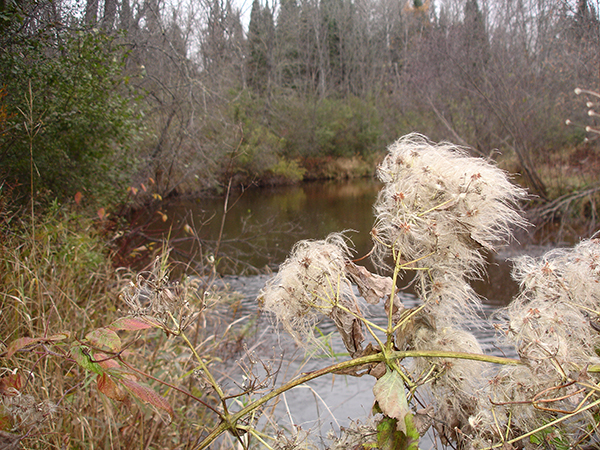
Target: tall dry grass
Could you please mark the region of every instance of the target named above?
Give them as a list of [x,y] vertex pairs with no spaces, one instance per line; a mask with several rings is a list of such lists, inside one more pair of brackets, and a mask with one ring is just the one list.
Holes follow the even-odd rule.
[[[124,345],[122,355],[126,363],[147,376],[140,375],[140,379],[173,406],[175,413],[171,422],[152,404],[131,395],[119,402],[100,392],[97,375],[74,361],[73,346],[85,341],[86,333],[102,328],[128,312],[129,307],[124,300],[124,292],[139,280],[139,275],[113,266],[111,261],[110,236],[102,224],[68,208],[55,205],[46,214],[34,216],[35,226],[4,202],[1,215],[0,274],[0,448],[80,449],[187,448],[192,446],[204,429],[214,425],[217,416],[193,398],[199,398],[209,406],[218,400],[201,390],[190,349],[183,341],[156,328],[137,332],[120,332]],[[188,329],[189,339],[200,354],[210,362],[216,355],[223,358],[230,352],[232,335],[224,336],[214,331],[227,328],[229,295],[219,290],[206,278],[191,276],[188,271],[181,281],[193,294],[186,298],[201,314]],[[168,276],[171,266],[167,259],[161,258],[161,276]],[[10,348],[11,343],[24,342],[21,338],[31,338],[30,345],[21,345],[15,353]]]

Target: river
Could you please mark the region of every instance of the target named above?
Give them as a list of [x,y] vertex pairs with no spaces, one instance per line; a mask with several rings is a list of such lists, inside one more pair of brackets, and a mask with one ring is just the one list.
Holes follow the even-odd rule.
[[[224,198],[178,200],[167,204],[154,216],[160,217],[146,231],[146,235],[155,238],[169,234],[181,259],[193,258],[198,268],[205,268],[209,261],[216,261],[216,267],[221,276],[220,281],[239,293],[241,309],[236,316],[254,322],[253,333],[246,343],[253,356],[277,367],[281,364],[278,376],[279,382],[300,373],[324,367],[332,362],[321,357],[305,360],[305,352],[276,330],[272,321],[257,312],[256,295],[299,239],[322,239],[331,232],[346,230],[355,247],[357,257],[364,255],[371,249],[370,233],[374,220],[372,207],[380,186],[375,180],[357,180],[350,182],[309,183],[287,187],[252,189],[230,194],[227,203],[227,213],[223,222]],[[279,422],[291,432],[299,427],[321,434],[348,424],[351,419],[367,417],[372,407],[374,378],[368,377],[358,378],[338,375],[324,377],[288,392],[277,405],[275,412]],[[506,258],[515,253],[513,249],[489,257],[487,278],[474,284],[476,291],[486,299],[481,312],[482,318],[489,317],[498,307],[506,305],[518,290],[510,275],[510,265]],[[495,347],[495,331],[488,321],[481,320],[472,327],[485,351],[493,354],[510,356],[510,350]],[[419,299],[408,289],[402,292],[402,301],[406,307],[417,305]],[[226,375],[229,385],[240,383],[241,372],[234,367]],[[382,307],[371,307],[371,320],[386,323]],[[334,354],[346,352],[340,340],[334,336],[330,342]],[[325,335],[334,331],[334,324],[326,320],[319,327]],[[241,353],[239,363],[248,364],[249,355]],[[218,253],[214,253],[221,235]],[[259,364],[257,370],[265,375]]]

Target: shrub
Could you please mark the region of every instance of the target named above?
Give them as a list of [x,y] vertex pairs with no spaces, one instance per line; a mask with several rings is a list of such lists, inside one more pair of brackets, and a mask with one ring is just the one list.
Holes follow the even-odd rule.
[[[0,73],[4,91],[3,108],[6,113],[0,140],[0,152],[2,160],[1,179],[17,187],[22,197],[33,194],[37,200],[48,202],[55,198],[62,200],[71,197],[78,191],[104,205],[117,203],[119,192],[124,192],[134,167],[134,159],[130,150],[141,130],[140,118],[127,85],[128,79],[123,71],[126,52],[119,46],[115,37],[110,37],[98,31],[82,32],[70,32],[64,29],[56,29],[55,34],[50,36],[42,32],[13,41],[0,52]],[[30,192],[30,177],[33,177],[34,193]]]

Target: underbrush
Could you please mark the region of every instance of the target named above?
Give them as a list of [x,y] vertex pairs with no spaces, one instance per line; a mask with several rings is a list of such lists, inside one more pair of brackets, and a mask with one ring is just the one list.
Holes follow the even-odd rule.
[[[102,221],[92,220],[66,208],[55,206],[32,223],[7,210],[5,204],[0,243],[0,435],[0,448],[94,448],[111,449],[148,448],[185,448],[192,445],[204,428],[215,425],[215,418],[206,414],[215,402],[211,394],[201,391],[194,375],[193,350],[210,362],[218,362],[239,350],[233,344],[240,339],[227,311],[231,296],[222,289],[215,289],[210,278],[186,275],[179,283],[164,284],[164,293],[176,289],[189,309],[196,311],[193,322],[186,331],[189,335],[189,344],[158,327],[139,325],[117,327],[111,337],[122,340],[118,352],[124,360],[119,369],[107,374],[114,366],[109,358],[99,363],[98,352],[110,350],[112,344],[105,334],[108,326],[132,311],[132,305],[126,303],[128,290],[165,281],[170,264],[166,256],[154,261],[147,271],[135,274],[125,268],[113,268],[110,249],[110,238]],[[151,291],[147,290],[136,300],[142,303],[150,301]],[[168,255],[167,249],[157,248],[157,253]]]

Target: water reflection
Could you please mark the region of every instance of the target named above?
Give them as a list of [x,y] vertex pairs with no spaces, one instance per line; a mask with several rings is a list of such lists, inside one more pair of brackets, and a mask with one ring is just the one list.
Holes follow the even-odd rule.
[[[169,233],[181,258],[186,261],[192,257],[200,267],[213,255],[218,241],[217,270],[224,275],[241,275],[267,273],[276,270],[299,239],[322,239],[332,232],[348,230],[347,235],[352,241],[358,258],[370,252],[372,244],[369,234],[374,222],[373,205],[381,185],[371,178],[346,182],[318,182],[275,188],[249,189],[242,193],[234,192],[229,197],[227,214],[223,223],[224,198],[210,198],[177,200],[164,207],[162,211],[168,218],[167,222],[155,221],[147,233],[157,238],[164,237]],[[489,255],[488,273],[484,279],[474,283],[475,290],[492,304],[497,306],[506,304],[518,290],[510,276],[510,265],[502,255]],[[190,228],[194,228],[201,245],[186,232]],[[368,259],[360,263],[375,271]],[[411,275],[407,274],[403,284],[408,286]]]

